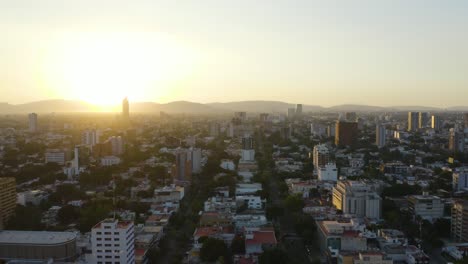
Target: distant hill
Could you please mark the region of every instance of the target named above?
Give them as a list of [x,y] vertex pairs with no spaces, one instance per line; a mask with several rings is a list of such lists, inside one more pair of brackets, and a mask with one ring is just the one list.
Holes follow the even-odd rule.
[[[169,113],[208,114],[231,113],[237,111],[242,111],[254,113],[259,113],[263,112],[270,113],[274,112],[287,113],[288,108],[295,108],[297,104],[293,104],[279,101],[244,101],[221,103],[210,103],[206,104],[184,101],[177,101],[163,104],[152,102],[130,102],[130,112],[153,113],[158,113],[162,111]],[[27,113],[34,112],[39,113],[50,113],[55,112],[59,113],[76,112],[95,112],[98,107],[88,103],[80,101],[68,100],[45,100],[15,105],[7,103],[0,103],[0,114]],[[420,106],[398,106],[386,107],[363,105],[347,104],[328,107],[324,107],[313,105],[303,105],[303,112],[344,112],[348,111],[363,112],[380,112],[403,111],[427,111],[431,112],[452,111],[464,111],[468,112],[468,106],[457,106],[445,108],[441,108]],[[111,109],[121,109],[118,104]]]

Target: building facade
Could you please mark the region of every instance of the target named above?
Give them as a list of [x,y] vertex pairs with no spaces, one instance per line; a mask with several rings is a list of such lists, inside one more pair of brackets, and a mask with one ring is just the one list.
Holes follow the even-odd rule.
[[356,122],[350,122],[338,121],[336,122],[335,135],[335,145],[340,146],[348,146],[352,145],[357,142],[358,132],[358,123]]
[[105,219],[93,227],[91,231],[91,239],[93,263],[98,264],[131,264],[135,263],[135,253],[134,230],[133,222],[121,221],[113,219]]
[[16,182],[15,178],[11,177],[6,177],[4,178],[0,178],[0,231],[4,228],[9,219],[14,215],[16,206]]

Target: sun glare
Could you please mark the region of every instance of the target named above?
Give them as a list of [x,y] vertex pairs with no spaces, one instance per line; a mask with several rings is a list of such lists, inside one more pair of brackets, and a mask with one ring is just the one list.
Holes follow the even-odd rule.
[[156,100],[161,97],[167,97],[171,94],[170,82],[177,79],[190,70],[191,56],[186,50],[162,37],[140,33],[124,33],[102,34],[76,34],[62,38],[58,48],[54,48],[52,59],[48,58],[48,79],[58,95],[67,98],[76,98],[99,106],[103,108],[118,104],[126,95],[133,100],[144,101]]

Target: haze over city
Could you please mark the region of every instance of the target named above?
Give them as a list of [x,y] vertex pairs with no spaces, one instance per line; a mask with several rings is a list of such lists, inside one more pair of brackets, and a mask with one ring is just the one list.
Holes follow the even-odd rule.
[[0,90],[2,101],[15,104],[48,99],[76,99],[99,105],[118,105],[123,97],[128,96],[132,102],[147,101],[163,103],[182,100],[204,103],[252,100],[271,100],[327,106],[343,104],[361,104],[387,106],[402,105],[418,105],[442,107],[466,105],[468,77],[465,70],[468,65],[468,37],[466,33],[468,5],[466,1],[327,1],[214,1],[136,1],[129,5],[127,1],[72,1],[42,0],[0,1],[0,28],[3,33],[0,37]]

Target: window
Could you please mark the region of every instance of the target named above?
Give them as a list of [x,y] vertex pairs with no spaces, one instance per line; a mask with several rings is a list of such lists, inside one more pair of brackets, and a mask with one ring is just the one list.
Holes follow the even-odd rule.
[[114,244],[115,247],[120,247],[120,244]]
[[100,255],[96,256],[99,258],[102,258],[102,256]]
[[102,244],[97,244],[98,247],[102,246]]
[[112,239],[110,238],[105,238],[105,241],[110,241]]
[[114,235],[119,235],[119,232],[114,232]]
[[98,264],[103,264],[103,263],[99,261],[99,262],[96,263]]
[[105,250],[106,254],[108,252],[113,252],[110,250]]
[[105,244],[105,247],[111,247],[113,245],[109,244]]
[[104,257],[107,259],[112,258],[112,256],[108,255]]
[[102,232],[98,232],[95,234],[100,235],[102,234]]
[[97,241],[101,241],[103,239],[101,238],[97,238]]
[[119,241],[120,239],[119,238],[115,238],[114,241]]
[[103,234],[107,235],[111,235],[111,232],[106,232]]
[[99,251],[99,253],[103,251],[101,250],[97,250],[98,253]]

